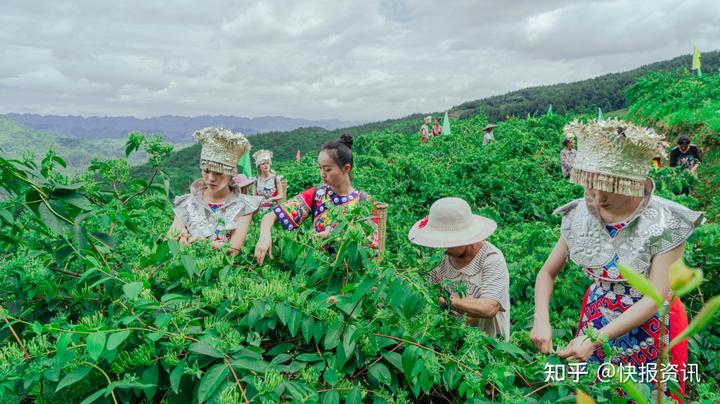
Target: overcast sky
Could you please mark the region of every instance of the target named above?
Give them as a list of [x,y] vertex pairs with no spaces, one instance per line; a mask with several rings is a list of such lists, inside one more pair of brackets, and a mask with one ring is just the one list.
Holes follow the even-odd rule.
[[189,116],[227,114],[249,117],[275,115],[313,119],[380,120],[418,112],[441,111],[463,102],[535,85],[572,81],[627,69],[692,52],[693,44],[706,51],[720,49],[720,0],[635,0],[599,1],[560,0],[426,1],[406,0],[320,1],[124,0],[120,1],[2,0],[0,7],[0,113],[21,112],[47,114],[155,116],[169,114]]

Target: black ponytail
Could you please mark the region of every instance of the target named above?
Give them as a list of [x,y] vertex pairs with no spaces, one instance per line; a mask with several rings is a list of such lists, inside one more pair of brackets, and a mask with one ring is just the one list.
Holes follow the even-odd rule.
[[327,151],[330,156],[341,170],[348,163],[352,168],[353,166],[352,146],[354,141],[353,137],[347,134],[343,134],[339,139],[329,142],[322,147],[320,151]]

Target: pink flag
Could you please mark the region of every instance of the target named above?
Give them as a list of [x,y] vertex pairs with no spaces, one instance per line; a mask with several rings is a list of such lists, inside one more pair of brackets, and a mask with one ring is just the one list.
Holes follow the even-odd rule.
[[296,155],[296,162],[299,163],[301,159],[301,156],[300,151],[298,148]]

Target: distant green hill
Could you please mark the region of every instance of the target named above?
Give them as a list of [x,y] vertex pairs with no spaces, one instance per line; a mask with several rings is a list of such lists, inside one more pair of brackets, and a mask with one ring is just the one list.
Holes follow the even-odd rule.
[[[625,72],[608,74],[585,80],[574,82],[527,88],[492,97],[466,102],[450,110],[455,117],[466,118],[479,114],[485,114],[491,122],[505,119],[509,116],[523,117],[528,114],[533,115],[547,111],[549,104],[553,105],[553,111],[560,114],[594,112],[598,107],[605,111],[612,111],[626,108],[625,90],[640,77],[652,71],[665,73],[691,67],[691,55],[684,55],[675,58],[650,64]],[[707,72],[716,72],[720,66],[720,51],[702,53],[702,69]]]
[[[51,148],[67,162],[69,170],[74,171],[85,168],[94,158],[106,159],[124,156],[125,139],[108,139],[84,140],[61,137],[55,134],[27,127],[5,116],[0,115],[0,149],[3,155],[7,155],[13,158],[23,157],[27,153],[32,153],[38,160]],[[140,164],[145,163],[145,157],[139,154],[131,157],[131,163]]]

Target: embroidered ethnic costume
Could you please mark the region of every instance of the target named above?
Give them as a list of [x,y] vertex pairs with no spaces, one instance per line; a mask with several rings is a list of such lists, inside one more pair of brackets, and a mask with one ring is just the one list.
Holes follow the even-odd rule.
[[239,188],[235,188],[223,203],[208,203],[203,198],[203,191],[206,187],[203,181],[201,179],[194,181],[190,188],[191,192],[175,198],[173,209],[176,216],[182,220],[191,236],[208,239],[212,241],[228,241],[232,230],[237,229],[236,218],[255,212],[259,207],[262,198],[241,194]]
[[[295,230],[308,218],[312,218],[313,228],[316,233],[320,233],[328,229],[332,229],[334,225],[327,213],[335,208],[351,206],[361,202],[369,202],[369,196],[363,192],[354,189],[349,195],[338,195],[327,185],[323,184],[309,189],[282,204],[276,205],[273,211],[278,220],[286,230]],[[377,233],[373,233],[371,244],[373,248],[377,248]],[[377,225],[377,215],[373,213],[373,222]]]
[[[570,177],[571,182],[582,185],[586,190],[591,189],[642,198],[634,213],[621,223],[604,224],[594,200],[578,199],[557,209],[554,213],[562,215],[561,233],[568,246],[569,258],[580,267],[593,282],[587,290],[581,308],[577,336],[585,335],[589,328],[599,330],[618,317],[643,298],[642,294],[630,286],[620,274],[619,265],[624,265],[649,278],[654,257],[667,253],[681,245],[704,220],[702,213],[693,211],[679,204],[653,195],[654,184],[647,176],[650,166],[649,162],[656,153],[659,137],[652,129],[642,128],[626,122],[612,120],[582,124],[576,121],[565,126],[565,134],[578,137],[578,152]],[[661,318],[657,314],[618,338],[608,341],[611,346],[619,349],[620,353],[610,358],[611,362],[632,365],[643,380],[653,380],[649,366],[656,363],[659,352]],[[685,309],[679,299],[674,299],[669,308],[664,343],[681,333],[688,325]],[[688,345],[685,340],[670,351],[670,362],[681,376],[686,373]],[[602,363],[608,354],[598,347],[588,359],[589,363]],[[678,376],[679,396],[684,395],[684,379]]]

